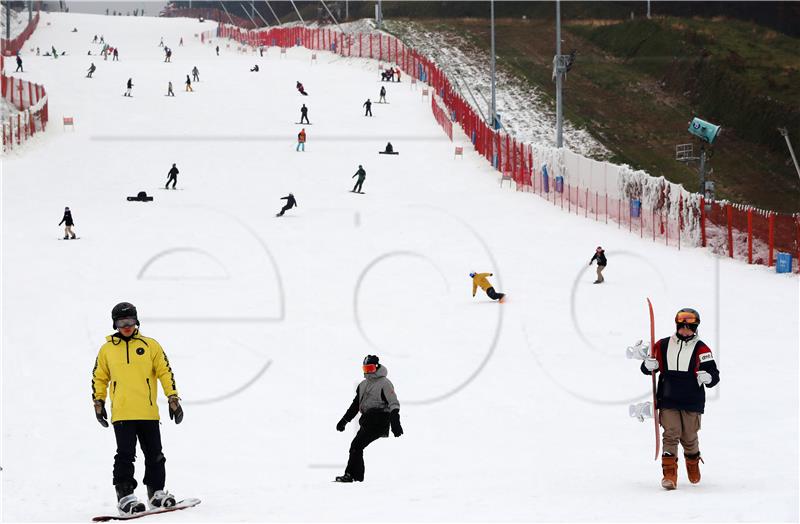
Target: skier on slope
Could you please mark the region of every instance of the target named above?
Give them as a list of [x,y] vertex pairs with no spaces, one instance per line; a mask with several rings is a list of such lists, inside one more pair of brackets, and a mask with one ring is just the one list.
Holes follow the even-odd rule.
[[87,71],[87,78],[92,78],[92,76],[96,69],[96,65],[95,67],[94,63],[91,63],[90,67]]
[[125,93],[124,96],[131,97],[132,95],[131,93],[133,85],[132,80],[132,78],[129,78],[126,85],[127,88]]
[[361,106],[366,108],[365,111],[365,115],[363,116],[368,116],[372,117],[371,106],[372,104],[369,98],[368,100]]
[[386,100],[386,91],[385,86],[382,86],[380,90],[379,97],[379,102],[377,103],[387,103]]
[[16,54],[16,59],[17,67],[15,71],[16,72],[24,72],[23,67],[23,62],[21,57],[19,53]]
[[605,268],[607,264],[607,260],[603,249],[600,245],[596,249],[596,251],[590,261],[589,265],[591,266],[594,261],[597,260],[597,271],[596,269],[597,276],[596,280],[592,283],[596,284],[603,283],[604,279],[602,273]]
[[112,61],[119,61],[119,57],[118,48],[115,47],[113,50],[112,57]]
[[198,66],[194,66],[192,70],[193,81],[198,82],[199,82],[199,69],[196,67]]
[[705,387],[713,387],[720,381],[719,374],[711,349],[697,337],[697,331],[700,321],[699,313],[690,307],[679,310],[675,317],[676,333],[655,343],[653,358],[646,358],[639,367],[646,376],[659,371],[656,401],[661,425],[663,429],[662,479],[661,486],[671,491],[677,487],[678,442],[683,447],[688,477],[691,483],[696,484],[701,478],[699,464],[702,460],[699,449],[698,436],[705,404]]
[[379,363],[379,357],[369,354],[363,361],[362,370],[365,378],[358,386],[352,403],[336,426],[337,431],[343,432],[347,424],[360,412],[359,430],[351,444],[348,461],[344,475],[336,477],[337,482],[363,482],[365,470],[363,451],[369,444],[382,437],[388,437],[390,428],[395,437],[400,437],[403,433],[399,413],[400,404],[391,381],[387,378],[388,370]]
[[473,281],[472,295],[474,298],[478,287],[481,287],[492,300],[497,300],[502,302],[502,300],[505,295],[504,293],[497,293],[486,277],[493,276],[493,273],[478,273],[472,272],[469,274]]
[[185,91],[188,92],[193,92],[192,84],[190,76],[187,73],[186,77],[185,86]]
[[302,149],[303,153],[305,151],[306,133],[304,127],[298,134],[297,144],[296,151],[300,151]]
[[299,207],[293,194],[289,192],[289,195],[280,199],[283,200],[287,200],[286,204],[282,208],[276,216],[277,217],[283,216],[285,212],[289,210],[294,207]]
[[168,179],[164,189],[169,189],[169,184],[171,183],[173,184],[172,189],[176,189],[177,179],[177,175],[179,174],[179,170],[177,168],[174,162],[172,166],[168,173]]
[[359,177],[358,178],[354,187],[352,191],[353,192],[361,193],[364,180],[366,176],[366,172],[361,164],[356,172],[351,178]]
[[166,96],[170,96],[174,97],[175,95],[174,96],[173,86],[171,81],[169,81],[168,84],[168,91]]
[[108,427],[105,399],[110,389],[112,422],[116,439],[117,451],[114,459],[113,480],[117,497],[119,514],[125,516],[146,511],[145,504],[139,501],[134,492],[137,486],[134,476],[134,468],[137,439],[144,455],[145,468],[144,483],[147,487],[150,508],[170,507],[176,504],[175,497],[165,490],[165,458],[162,452],[157,399],[157,380],[161,382],[164,393],[168,398],[169,416],[179,425],[184,416],[170,363],[160,344],[154,339],[142,336],[138,330],[139,322],[136,308],[131,303],[121,302],[112,309],[113,326],[117,331],[106,338],[98,353],[92,374],[92,384],[94,409],[97,420],[103,427]]
[[65,231],[63,239],[76,239],[76,235],[73,230],[74,224],[75,226],[69,207],[65,207],[63,217],[61,221],[58,225],[61,226],[63,223],[65,227]]
[[301,108],[301,115],[300,124],[305,123],[310,124],[307,114],[308,113],[308,109],[304,103]]

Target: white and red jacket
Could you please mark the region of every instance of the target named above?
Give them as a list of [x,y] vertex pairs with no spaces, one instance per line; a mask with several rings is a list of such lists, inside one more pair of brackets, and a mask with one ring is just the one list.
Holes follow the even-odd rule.
[[[711,349],[694,335],[687,340],[683,340],[674,333],[671,337],[662,339],[655,343],[655,357],[659,362],[659,373],[657,393],[657,408],[662,409],[677,409],[695,412],[703,413],[705,404],[705,392],[703,387],[697,384],[697,371],[707,371],[713,379],[705,387],[714,387],[719,381],[719,373]],[[644,374],[651,375],[642,362],[641,369]]]

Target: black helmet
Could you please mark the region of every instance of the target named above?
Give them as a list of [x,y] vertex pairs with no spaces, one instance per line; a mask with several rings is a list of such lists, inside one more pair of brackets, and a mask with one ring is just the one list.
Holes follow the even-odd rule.
[[126,302],[121,302],[114,306],[112,310],[112,327],[116,330],[116,320],[124,318],[132,318],[136,319],[136,325],[139,326],[139,322],[136,308],[133,304]]
[[363,364],[366,365],[374,364],[375,365],[379,364],[379,357],[375,355],[367,355],[364,359]]

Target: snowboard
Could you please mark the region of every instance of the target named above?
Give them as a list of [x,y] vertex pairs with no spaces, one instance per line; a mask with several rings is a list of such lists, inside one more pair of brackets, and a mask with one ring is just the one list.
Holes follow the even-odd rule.
[[127,196],[127,201],[141,201],[148,202],[153,201],[153,197],[152,196],[148,196],[146,200],[142,200],[138,197]]
[[394,155],[399,155],[399,152],[391,152],[391,153],[383,151],[379,151],[379,154]]
[[105,515],[97,516],[92,519],[93,522],[105,522],[113,520],[129,520],[151,515],[181,510],[196,506],[202,501],[195,498],[189,498],[177,502],[176,505],[168,508],[159,508],[153,509],[127,516],[117,515]]
[[354,191],[352,190],[349,192],[353,193],[362,194],[366,194],[362,191]]
[[59,237],[58,240],[72,240],[79,239],[82,237],[77,237],[68,239],[62,238],[64,237]]
[[310,123],[307,123],[295,122],[296,125],[314,125]]
[[182,190],[185,188],[172,188],[160,187],[157,189],[166,190]]
[[[659,414],[656,399],[657,386],[656,375],[654,371],[651,376],[652,384],[652,397],[653,415],[655,435],[655,460],[659,460],[660,452]],[[650,327],[650,358],[655,358],[655,350],[654,313],[652,304],[649,298],[647,298],[647,302],[649,311]]]

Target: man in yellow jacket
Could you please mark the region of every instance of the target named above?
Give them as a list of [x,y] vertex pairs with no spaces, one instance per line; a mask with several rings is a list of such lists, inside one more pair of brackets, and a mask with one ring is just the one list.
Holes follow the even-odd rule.
[[94,407],[97,420],[104,427],[108,427],[105,397],[110,393],[112,418],[117,447],[113,470],[113,483],[116,490],[120,515],[129,515],[147,510],[144,503],[140,502],[134,493],[137,483],[134,477],[134,468],[137,439],[145,458],[144,483],[147,487],[150,508],[168,507],[176,504],[175,498],[165,490],[165,458],[162,452],[157,401],[157,379],[169,400],[169,416],[178,424],[183,420],[183,413],[170,363],[160,344],[156,340],[140,335],[137,310],[131,303],[123,302],[113,308],[112,317],[115,333],[107,337],[96,358],[92,376],[92,387]]
[[505,295],[504,293],[497,293],[488,280],[487,277],[494,275],[491,273],[477,273],[473,272],[469,274],[473,281],[472,295],[474,298],[478,287],[484,290],[491,300],[497,300],[502,302],[502,300]]

